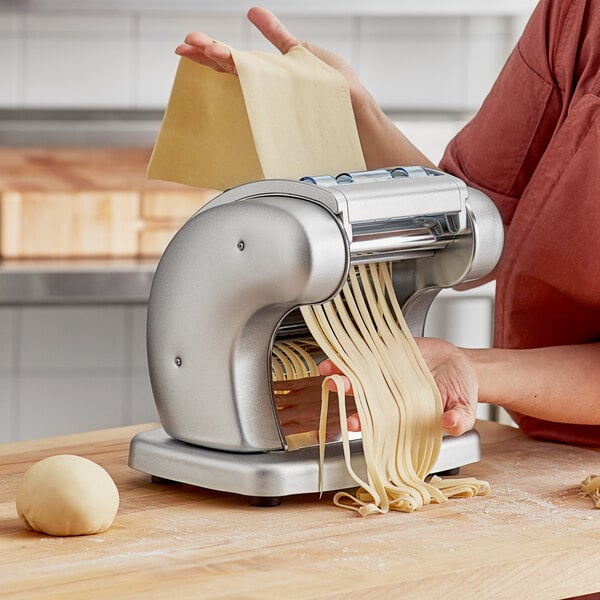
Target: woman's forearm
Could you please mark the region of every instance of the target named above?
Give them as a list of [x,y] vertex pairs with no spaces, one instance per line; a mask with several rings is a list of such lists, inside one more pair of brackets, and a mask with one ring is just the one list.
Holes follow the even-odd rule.
[[360,93],[353,93],[353,105],[358,131],[365,160],[369,169],[383,168],[398,165],[417,165],[435,168],[434,164],[417,148],[412,144],[384,113],[367,91],[363,88]]
[[600,425],[600,343],[517,350],[493,349],[463,349],[476,372],[479,385],[479,401],[495,404],[507,409],[545,420],[566,423]]

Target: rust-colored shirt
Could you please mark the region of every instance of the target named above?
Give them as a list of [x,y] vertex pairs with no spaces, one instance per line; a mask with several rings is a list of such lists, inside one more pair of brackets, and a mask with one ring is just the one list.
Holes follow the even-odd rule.
[[[488,194],[497,205],[508,228],[504,252],[497,274],[494,346],[506,348],[528,348],[600,342],[600,0],[543,0],[535,10],[520,40],[479,112],[448,146],[440,167]],[[521,428],[530,435],[573,443],[600,446],[600,426],[565,425],[512,414]],[[574,386],[572,401],[577,402],[577,390]]]

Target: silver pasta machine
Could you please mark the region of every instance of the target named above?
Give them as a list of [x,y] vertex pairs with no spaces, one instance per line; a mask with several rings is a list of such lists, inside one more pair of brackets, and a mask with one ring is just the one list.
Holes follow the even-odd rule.
[[[318,491],[319,469],[316,423],[304,423],[298,415],[320,401],[320,380],[317,375],[299,382],[273,382],[273,352],[279,343],[286,340],[319,360],[324,357],[312,340],[297,308],[302,305],[323,303],[339,293],[353,264],[390,260],[395,291],[413,336],[422,336],[428,310],[439,290],[488,275],[499,259],[503,243],[503,228],[497,209],[487,197],[455,177],[436,170],[419,167],[398,167],[379,170],[290,180],[260,180],[225,191],[192,216],[173,238],[157,266],[148,303],[147,345],[150,380],[162,428],[138,434],[131,442],[129,464],[135,469],[151,474],[155,480],[173,481],[249,496],[254,504],[276,504],[282,496]],[[459,437],[445,436],[434,472],[448,472],[480,459],[480,444],[476,430]],[[323,490],[337,490],[356,486],[346,470],[341,442],[335,434],[328,436],[323,474]],[[366,476],[359,433],[351,441],[353,467],[362,478]]]

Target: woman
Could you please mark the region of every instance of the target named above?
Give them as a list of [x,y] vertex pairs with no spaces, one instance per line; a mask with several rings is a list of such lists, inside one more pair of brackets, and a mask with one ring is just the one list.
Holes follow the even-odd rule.
[[[420,339],[418,343],[441,391],[445,409],[442,423],[447,432],[456,436],[473,427],[477,400],[505,407],[525,432],[536,437],[600,447],[600,210],[600,0],[543,0],[534,12],[523,35],[478,114],[450,143],[439,167],[489,195],[500,209],[507,231],[504,254],[495,273],[497,281],[494,349],[461,349],[438,339]],[[347,64],[332,53],[292,36],[272,13],[257,7],[250,9],[247,17],[282,54],[299,43],[344,75],[348,83],[364,156],[369,168],[415,164],[434,166],[387,118]],[[203,33],[190,33],[176,53],[221,71],[236,72],[229,49]],[[331,363],[321,365],[325,375],[333,370]]]

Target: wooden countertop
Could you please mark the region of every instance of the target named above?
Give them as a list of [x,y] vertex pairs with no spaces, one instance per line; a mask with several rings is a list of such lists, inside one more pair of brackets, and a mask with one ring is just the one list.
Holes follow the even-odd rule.
[[175,183],[146,179],[146,169],[151,152],[150,148],[41,147],[0,147],[0,190],[7,190],[25,192],[59,192],[99,190],[112,191],[116,190],[189,191],[194,189]]
[[[453,500],[409,514],[398,513],[362,518],[331,505],[331,495],[287,498],[278,508],[252,508],[244,498],[180,485],[153,484],[146,475],[127,468],[128,441],[135,433],[150,426],[125,428],[1,446],[0,483],[0,596],[12,598],[162,598],[181,594],[181,598],[348,598],[352,594],[367,598],[430,598],[448,594],[461,600],[501,598],[561,598],[600,591],[600,511],[578,491],[581,480],[589,473],[600,471],[600,453],[593,450],[530,440],[511,428],[483,422],[478,427],[482,435],[483,461],[463,469],[463,474],[489,480],[493,495],[474,499]],[[95,536],[55,538],[24,530],[15,513],[14,497],[23,472],[34,462],[46,456],[63,453],[81,454],[103,465],[115,479],[121,494],[121,507],[111,530]]]

